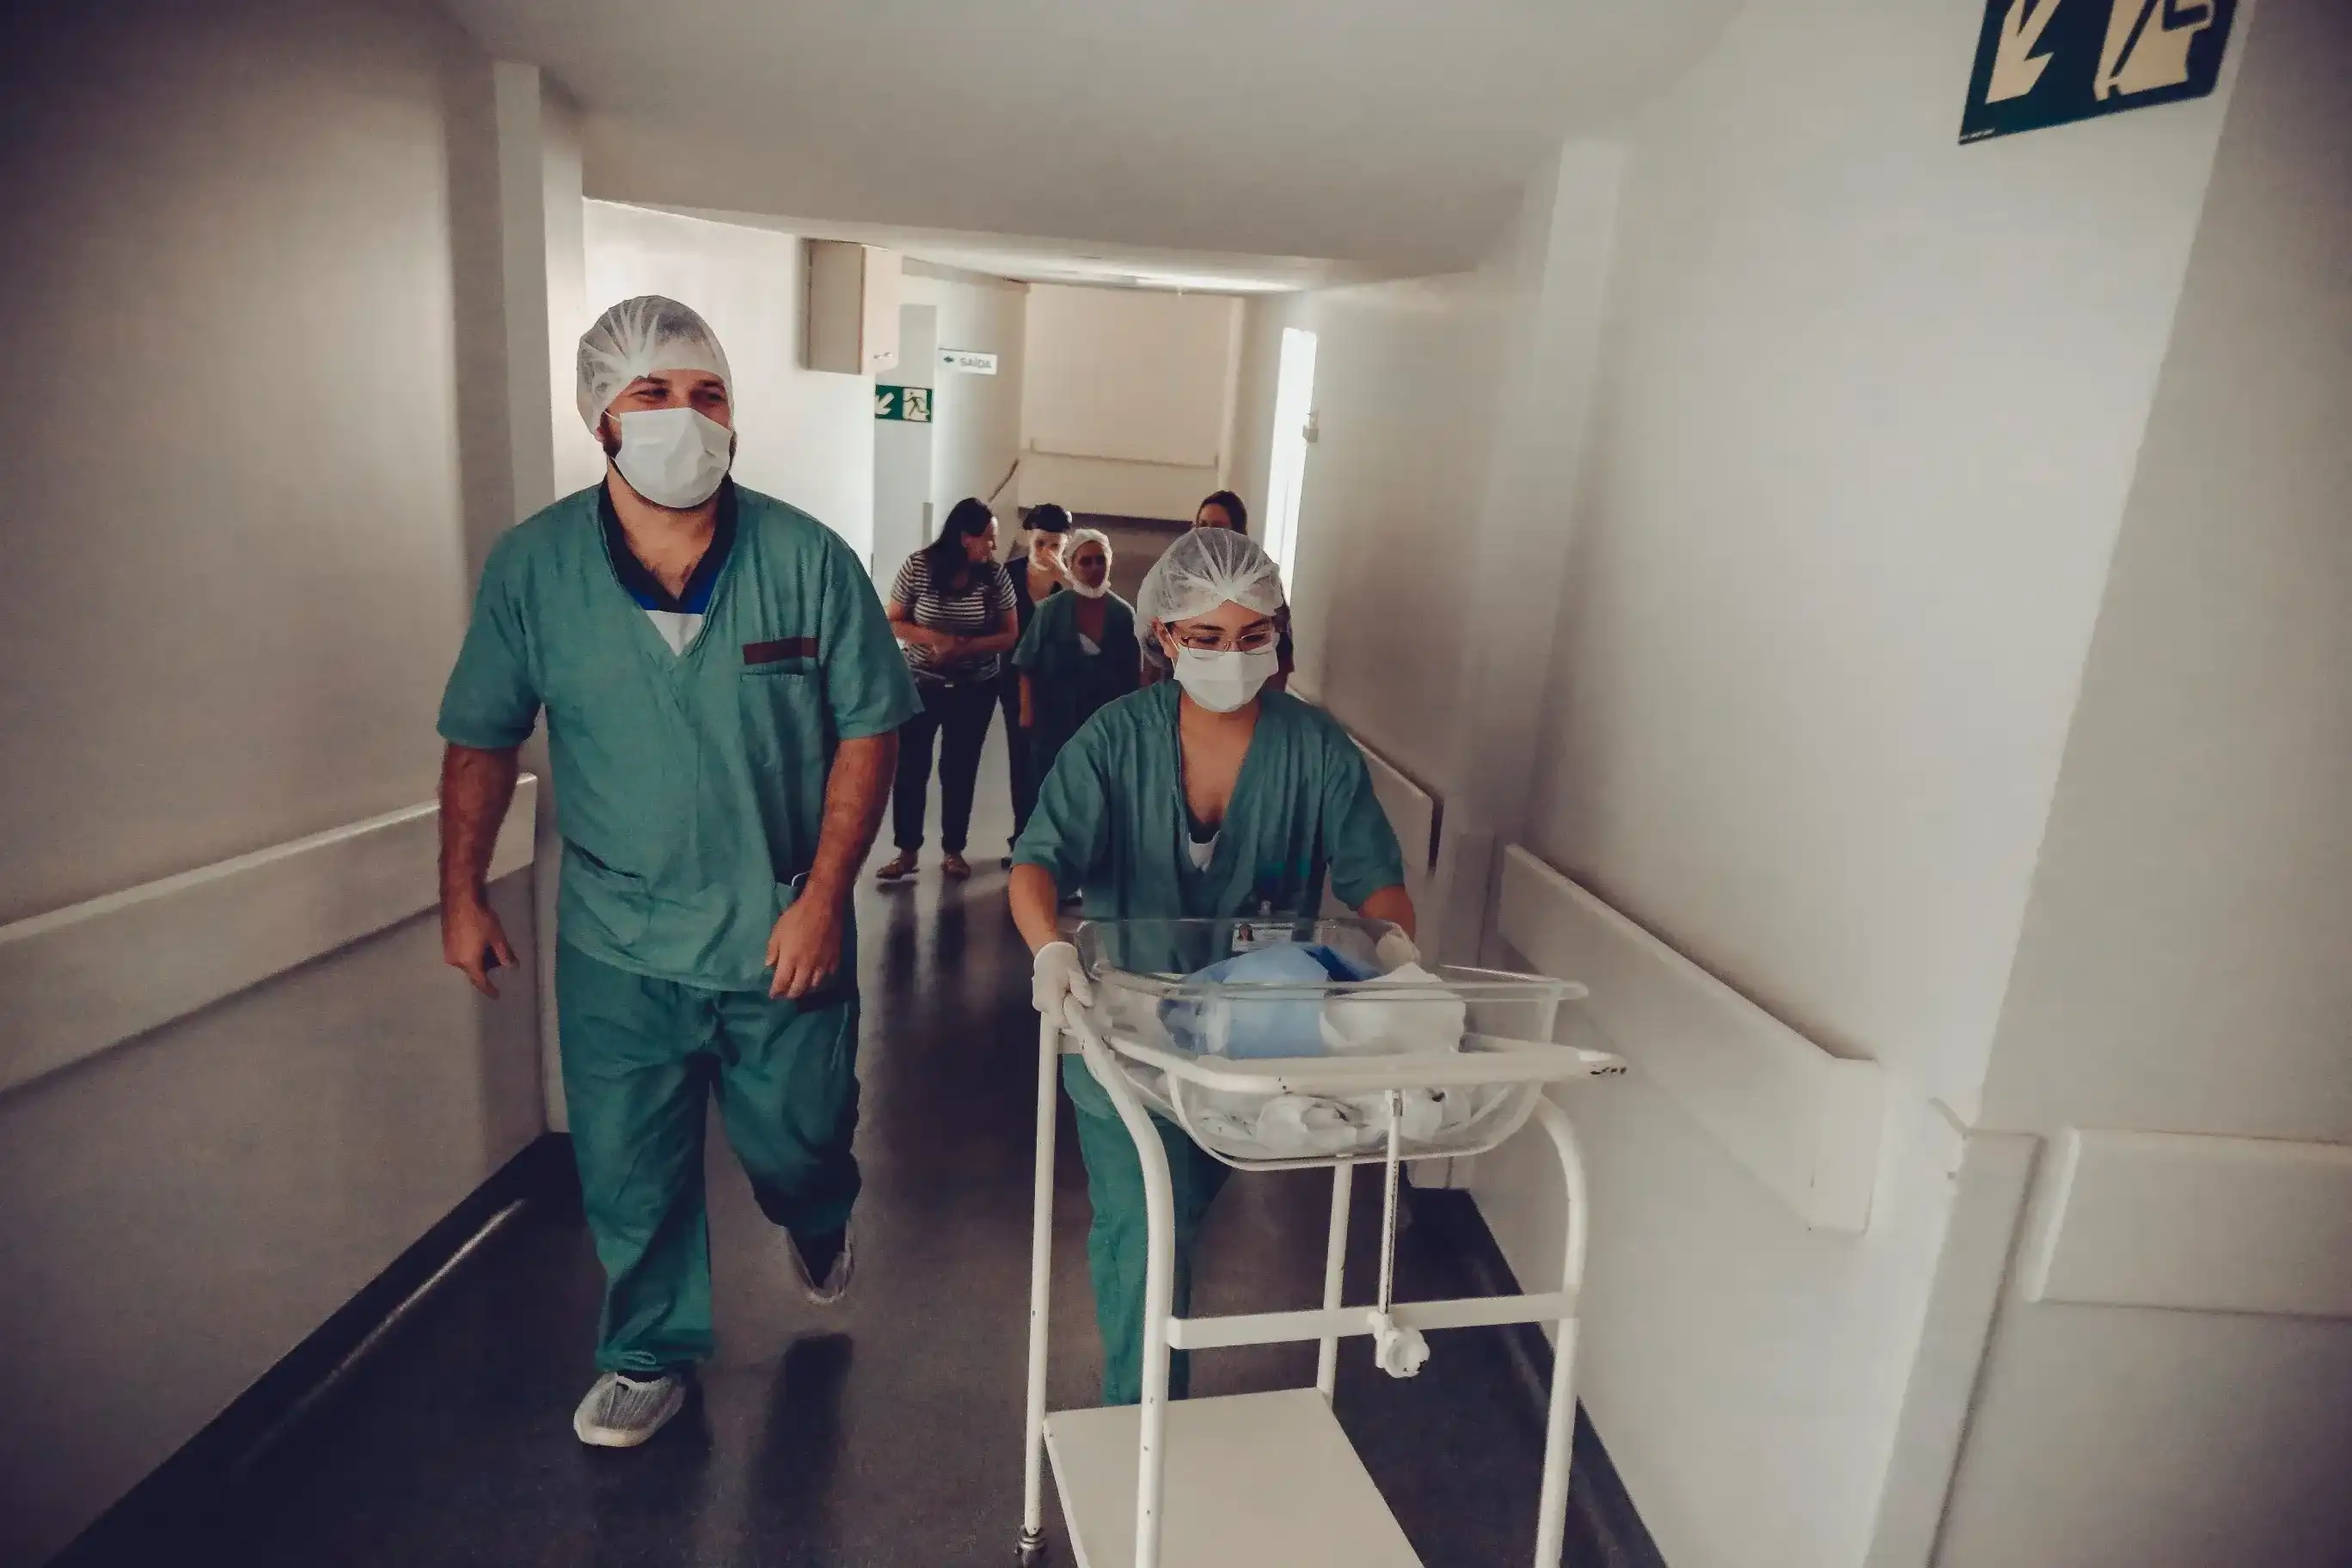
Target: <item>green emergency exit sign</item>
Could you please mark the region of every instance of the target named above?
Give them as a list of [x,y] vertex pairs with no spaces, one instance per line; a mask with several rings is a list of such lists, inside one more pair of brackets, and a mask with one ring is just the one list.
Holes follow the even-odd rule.
[[933,389],[929,387],[892,385],[877,384],[875,390],[875,417],[878,420],[929,423],[932,420],[931,400]]

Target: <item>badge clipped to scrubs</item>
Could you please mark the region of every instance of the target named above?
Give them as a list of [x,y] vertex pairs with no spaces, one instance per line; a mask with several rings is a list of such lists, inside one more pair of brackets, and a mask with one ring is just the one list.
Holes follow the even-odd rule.
[[1295,944],[1298,939],[1293,921],[1269,920],[1238,921],[1233,928],[1231,948],[1236,953],[1254,951],[1268,947]]

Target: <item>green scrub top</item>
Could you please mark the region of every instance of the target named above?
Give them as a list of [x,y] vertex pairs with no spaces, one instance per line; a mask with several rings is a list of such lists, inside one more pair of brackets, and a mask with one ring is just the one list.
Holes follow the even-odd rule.
[[716,990],[765,990],[767,939],[815,855],[830,766],[838,742],[893,731],[921,707],[876,593],[847,543],[811,517],[775,500],[736,486],[737,531],[695,639],[675,653],[620,581],[600,518],[601,484],[559,500],[506,533],[490,552],[469,628],[442,702],[439,733],[453,745],[498,751],[521,744],[545,708],[559,828],[565,844],[558,917],[560,937],[593,959],[640,975]]
[[1327,876],[1335,893],[1351,908],[1405,879],[1402,858],[1394,832],[1375,795],[1362,754],[1343,728],[1322,710],[1281,692],[1264,693],[1258,720],[1206,872],[1196,871],[1190,858],[1177,726],[1181,687],[1165,681],[1115,701],[1096,713],[1062,750],[1041,786],[1038,803],[1016,847],[1014,860],[1047,868],[1061,890],[1082,889],[1088,919],[1213,918],[1317,914]]
[[1064,745],[1094,713],[1108,703],[1137,689],[1139,679],[1139,656],[1133,609],[1115,594],[1103,595],[1104,619],[1097,653],[1088,654],[1079,641],[1077,611],[1085,601],[1074,592],[1057,592],[1038,605],[1013,656],[1013,664],[1031,679],[1034,721],[1027,742],[1036,776],[1042,777]]

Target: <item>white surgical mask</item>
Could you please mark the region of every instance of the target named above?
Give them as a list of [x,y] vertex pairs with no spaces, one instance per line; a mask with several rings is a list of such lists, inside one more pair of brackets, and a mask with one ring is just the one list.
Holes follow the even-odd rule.
[[1174,663],[1174,677],[1186,695],[1203,709],[1221,713],[1236,711],[1248,704],[1280,668],[1276,650],[1207,652],[1180,646]]
[[1108,576],[1103,582],[1090,585],[1076,576],[1069,576],[1065,579],[1067,586],[1079,596],[1089,599],[1099,599],[1108,592]]
[[731,431],[692,408],[675,407],[625,413],[617,416],[621,440],[615,464],[635,491],[657,505],[680,510],[699,506],[717,491],[729,470],[733,437]]

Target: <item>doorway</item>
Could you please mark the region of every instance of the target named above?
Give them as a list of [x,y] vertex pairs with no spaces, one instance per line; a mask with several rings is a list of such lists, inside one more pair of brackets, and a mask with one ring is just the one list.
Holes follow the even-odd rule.
[[[937,307],[926,304],[899,307],[900,355],[898,368],[877,378],[874,455],[874,518],[871,574],[886,594],[909,553],[930,542],[933,521],[933,430],[930,402],[937,360]],[[911,387],[922,394],[910,410],[905,394]]]
[[1281,338],[1272,434],[1265,546],[1279,566],[1286,584],[1294,595],[1298,521],[1313,405],[1317,337],[1313,331],[1286,328]]

